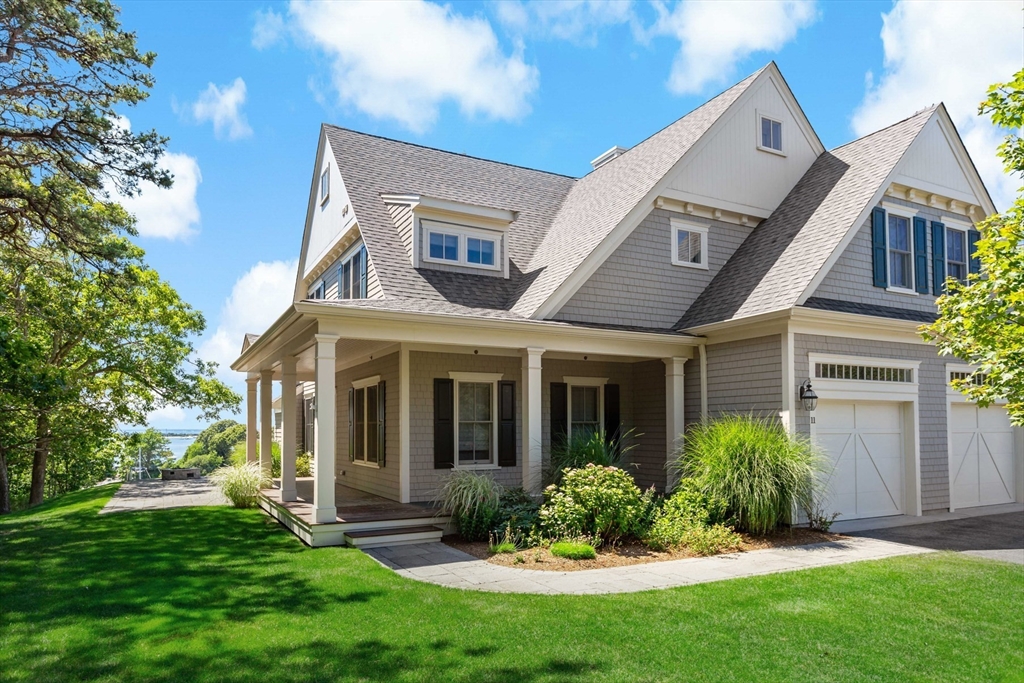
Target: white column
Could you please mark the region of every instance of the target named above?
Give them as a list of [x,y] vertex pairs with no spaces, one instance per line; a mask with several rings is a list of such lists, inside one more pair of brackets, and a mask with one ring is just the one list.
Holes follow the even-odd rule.
[[411,414],[410,379],[410,351],[407,345],[402,344],[399,353],[399,477],[400,503],[409,503],[411,499],[410,489],[411,455],[411,427],[410,422]]
[[246,381],[247,385],[246,400],[246,456],[247,462],[257,462],[257,389],[258,377],[248,377]]
[[666,464],[668,464],[667,491],[675,487],[677,475],[672,467],[678,448],[682,444],[681,437],[685,429],[684,396],[684,370],[685,358],[673,357],[662,359],[666,367]]
[[314,523],[330,523],[336,520],[337,514],[335,499],[336,400],[335,355],[338,336],[329,334],[315,334],[315,420],[314,427],[315,457],[313,519]]
[[260,425],[259,429],[260,445],[259,459],[261,468],[267,476],[271,476],[272,468],[273,415],[272,406],[273,370],[262,370],[260,374]]
[[542,479],[542,443],[541,420],[542,386],[542,366],[541,359],[544,349],[531,347],[523,350],[522,357],[522,460],[523,487],[526,491],[537,494],[541,493]]
[[296,472],[296,358],[292,356],[285,356],[282,360],[282,428],[281,461],[281,501],[293,501],[298,500],[295,481]]

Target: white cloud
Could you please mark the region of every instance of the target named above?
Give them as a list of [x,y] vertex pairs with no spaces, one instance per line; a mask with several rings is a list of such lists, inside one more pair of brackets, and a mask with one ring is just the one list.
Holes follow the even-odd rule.
[[191,106],[191,113],[197,122],[213,122],[216,137],[221,138],[225,136],[230,140],[235,140],[250,136],[253,132],[241,110],[246,100],[246,84],[242,78],[238,77],[231,84],[221,87],[209,82],[207,88]]
[[678,94],[693,94],[702,92],[707,86],[720,85],[731,80],[736,63],[753,53],[763,51],[776,52],[794,38],[799,30],[812,24],[818,16],[813,0],[739,0],[731,2],[716,2],[701,0],[689,0],[669,9],[662,3],[654,5],[659,17],[651,32],[655,35],[668,35],[679,39],[681,46],[673,64],[668,84],[669,89]]
[[332,83],[342,104],[351,105],[376,118],[392,119],[415,131],[424,131],[436,120],[440,104],[453,101],[465,115],[480,115],[497,119],[514,120],[529,112],[528,97],[537,87],[538,70],[524,62],[521,48],[506,56],[486,18],[459,16],[451,7],[418,1],[395,3],[356,1],[332,3],[293,0],[289,11],[298,33],[333,60]]
[[156,421],[162,424],[171,423],[184,423],[189,416],[184,409],[176,405],[167,405],[151,412],[147,417],[147,424],[154,424]]
[[519,0],[509,0],[496,4],[496,14],[499,20],[505,27],[523,34],[537,35],[578,42],[593,43],[596,39],[596,31],[603,27],[636,21],[631,0],[552,0],[526,3]]
[[883,19],[884,74],[869,79],[866,96],[853,116],[852,124],[856,135],[863,135],[892,124],[931,104],[944,102],[998,207],[1006,208],[1013,200],[1019,181],[1003,173],[994,150],[1003,136],[987,119],[977,116],[977,109],[990,84],[1008,80],[1020,67],[1020,29],[1021,7],[1018,1],[960,3],[956,2],[908,2],[902,0]]
[[217,328],[199,347],[198,355],[205,361],[216,361],[219,365],[218,375],[229,381],[238,379],[229,366],[240,354],[243,338],[246,333],[262,334],[292,302],[293,298],[297,265],[297,260],[285,261],[259,262],[237,280],[221,310]]
[[271,47],[283,39],[285,32],[285,25],[284,16],[270,9],[256,11],[251,43],[256,49],[261,50]]

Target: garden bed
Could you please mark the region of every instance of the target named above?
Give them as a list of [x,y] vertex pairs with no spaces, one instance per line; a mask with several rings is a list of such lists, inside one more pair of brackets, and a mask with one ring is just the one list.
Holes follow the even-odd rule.
[[[442,539],[447,545],[497,565],[545,571],[575,571],[692,558],[699,555],[685,549],[661,552],[652,550],[642,543],[624,543],[617,546],[605,546],[597,548],[597,558],[592,560],[571,560],[554,556],[547,548],[530,548],[511,553],[490,554],[487,542],[465,542],[456,535],[450,535]],[[803,528],[796,528],[762,536],[741,535],[743,543],[738,550],[725,552],[742,552],[772,548],[836,541],[843,538],[840,534],[818,532]]]

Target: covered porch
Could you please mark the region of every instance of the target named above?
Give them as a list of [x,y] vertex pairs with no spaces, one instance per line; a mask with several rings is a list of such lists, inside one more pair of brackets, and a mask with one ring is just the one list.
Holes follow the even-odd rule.
[[[670,487],[665,468],[685,427],[685,363],[700,360],[700,339],[672,332],[594,328],[551,321],[472,317],[379,309],[326,301],[297,303],[264,334],[246,345],[233,368],[247,373],[247,454],[270,470],[274,382],[281,383],[281,476],[272,489],[264,490],[260,506],[311,545],[359,544],[359,532],[446,525],[428,504],[452,468],[466,467],[539,495],[543,470],[560,419],[564,429],[574,429],[573,386],[580,386],[579,395],[597,396],[596,419],[612,433],[621,423],[643,437],[636,468],[643,475],[642,486]],[[481,401],[493,425],[481,456],[467,463],[459,430],[459,383],[470,383],[492,398]],[[456,415],[447,442],[440,434],[438,391],[448,382],[446,398]],[[295,460],[301,442],[313,453],[313,478],[295,479]],[[316,398],[305,409],[311,421],[303,439],[302,390]]]

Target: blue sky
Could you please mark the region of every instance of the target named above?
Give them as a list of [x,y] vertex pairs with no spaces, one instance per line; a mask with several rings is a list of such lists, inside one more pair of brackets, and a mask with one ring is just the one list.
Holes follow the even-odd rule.
[[[136,213],[149,262],[207,317],[209,331],[197,343],[204,358],[222,362],[224,378],[240,389],[242,380],[227,369],[246,331],[260,332],[279,315],[290,300],[320,122],[578,177],[589,170],[589,161],[613,145],[632,146],[774,58],[826,147],[831,148],[893,122],[935,102],[945,101],[998,205],[1005,206],[1016,184],[1002,175],[992,156],[999,134],[974,112],[989,83],[1006,79],[1022,65],[1021,2],[902,2],[612,3],[332,3],[159,2],[123,1],[121,22],[137,34],[141,49],[156,51],[156,86],[146,104],[123,112],[133,129],[154,128],[171,139],[166,164],[178,179],[172,191],[150,190],[126,206]],[[191,412],[169,407],[151,417],[156,427],[198,427]]]

